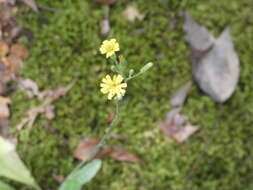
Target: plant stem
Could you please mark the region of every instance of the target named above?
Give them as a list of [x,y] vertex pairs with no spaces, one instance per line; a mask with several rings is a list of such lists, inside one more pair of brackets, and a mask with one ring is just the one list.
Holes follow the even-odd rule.
[[88,157],[88,158],[82,161],[76,166],[74,170],[70,173],[68,177],[72,175],[73,173],[79,169],[87,162],[93,159],[96,155],[102,146],[104,146],[106,141],[110,136],[113,128],[114,127],[116,122],[119,118],[120,115],[119,110],[119,100],[117,100],[116,103],[116,111],[115,116],[113,120],[110,124],[107,130],[106,131],[106,132],[100,141],[94,148]]

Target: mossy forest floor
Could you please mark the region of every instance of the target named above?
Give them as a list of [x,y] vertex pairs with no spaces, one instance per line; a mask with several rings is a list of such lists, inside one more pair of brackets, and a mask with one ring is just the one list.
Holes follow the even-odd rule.
[[[155,65],[149,72],[129,84],[121,111],[121,118],[114,132],[127,138],[127,142],[122,142],[111,139],[108,144],[115,144],[125,148],[137,154],[144,162],[140,164],[131,164],[108,159],[104,160],[102,169],[94,179],[84,189],[97,190],[253,190],[253,184],[253,68],[252,64],[253,56],[253,29],[252,0],[222,0],[218,1],[210,0],[171,0],[149,1],[145,0],[127,1],[119,0],[110,8],[111,36],[119,41],[122,54],[127,58],[130,67],[137,69],[151,60]],[[50,122],[42,116],[36,122],[31,130],[25,129],[20,132],[13,131],[19,138],[18,151],[43,189],[56,190],[59,186],[53,175],[67,175],[77,163],[73,156],[73,151],[81,138],[90,137],[99,137],[104,133],[108,114],[114,111],[114,106],[99,92],[99,83],[101,79],[110,70],[105,58],[98,51],[100,44],[105,39],[100,36],[100,25],[104,12],[102,5],[93,1],[77,0],[55,0],[51,1],[38,0],[37,4],[57,8],[62,12],[49,12],[43,11],[40,17],[24,6],[19,17],[19,21],[22,26],[31,29],[35,39],[29,46],[31,55],[24,65],[23,74],[24,78],[30,78],[38,83],[41,89],[49,89],[67,85],[79,75],[79,80],[68,94],[56,101],[56,118]],[[179,13],[187,9],[197,21],[207,27],[217,36],[226,26],[230,25],[235,46],[240,59],[241,69],[240,81],[233,96],[224,104],[220,106],[215,104],[211,99],[201,92],[196,85],[191,89],[183,109],[184,113],[189,116],[189,120],[200,127],[200,131],[192,136],[186,143],[179,144],[167,138],[156,125],[156,121],[163,119],[166,112],[172,108],[168,103],[170,95],[192,78],[189,60],[189,48],[186,42],[182,27],[183,21]],[[12,112],[12,126],[16,125],[25,115],[26,111],[31,107],[39,103],[34,100],[28,100],[23,92],[18,92],[13,95]],[[131,24],[122,18],[122,12],[129,4],[136,7],[146,16],[144,20]],[[196,160],[200,161],[188,180],[185,179]],[[207,146],[210,136],[218,125],[218,130],[211,143]],[[23,190],[28,188],[18,185],[18,189]],[[203,159],[197,160],[201,151]],[[48,130],[48,124],[54,130]]]

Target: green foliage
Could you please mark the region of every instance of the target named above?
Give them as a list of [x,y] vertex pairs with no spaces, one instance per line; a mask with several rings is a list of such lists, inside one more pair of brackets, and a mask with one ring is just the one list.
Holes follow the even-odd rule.
[[[138,0],[130,3],[139,9],[145,16],[144,21],[131,24],[123,19],[121,14],[130,1],[117,1],[110,11],[110,19],[112,27],[110,36],[117,39],[130,67],[137,71],[145,63],[151,61],[155,64],[150,72],[145,73],[139,80],[129,83],[123,105],[121,109],[121,120],[114,132],[127,138],[127,142],[110,141],[136,153],[144,160],[144,164],[134,164],[120,163],[109,159],[105,161],[99,174],[92,182],[87,184],[86,189],[113,190],[162,190],[166,189],[175,190],[184,190],[190,184],[190,190],[214,190],[219,189],[223,190],[252,189],[253,165],[252,137],[253,133],[253,101],[252,64],[253,18],[251,8],[251,0],[224,0],[218,1],[208,0],[204,1],[192,0],[164,0],[154,1]],[[99,91],[99,84],[102,77],[110,71],[105,59],[99,53],[98,49],[103,39],[100,35],[99,24],[103,17],[102,5],[91,1],[76,0],[78,1],[64,0],[45,1],[39,0],[38,4],[57,8],[64,12],[44,12],[40,17],[25,8],[19,19],[23,26],[33,31],[35,39],[30,48],[30,57],[25,63],[23,72],[25,77],[35,80],[42,89],[48,89],[66,85],[79,75],[77,83],[66,96],[56,101],[56,118],[48,122],[44,117],[40,117],[31,130],[26,129],[18,134],[20,140],[18,151],[35,176],[38,181],[44,188],[57,189],[60,185],[53,179],[53,175],[67,175],[76,164],[72,155],[75,147],[82,137],[101,137],[107,124],[106,118],[114,109]],[[164,118],[164,114],[171,108],[168,104],[169,96],[177,89],[191,78],[191,74],[189,62],[189,49],[182,30],[182,20],[179,16],[182,9],[188,9],[195,19],[206,26],[217,36],[227,25],[231,26],[233,40],[241,62],[241,78],[235,93],[231,99],[220,107],[215,104],[196,87],[192,88],[183,110],[193,124],[200,126],[200,131],[183,144],[178,144],[165,137],[156,126],[156,121]],[[15,94],[12,106],[12,122],[13,126],[19,122],[28,108],[39,102],[29,100],[20,92]],[[185,180],[200,152],[204,152],[204,156],[194,170],[190,180]],[[211,144],[205,147],[217,124],[218,130]]]
[[3,190],[14,190],[12,187],[7,184],[4,183],[0,181],[0,189]]
[[82,168],[78,169],[72,173],[70,175],[64,182],[61,187],[60,190],[81,190],[82,186],[91,180],[97,173],[101,167],[102,163],[101,160],[94,160],[85,164]]

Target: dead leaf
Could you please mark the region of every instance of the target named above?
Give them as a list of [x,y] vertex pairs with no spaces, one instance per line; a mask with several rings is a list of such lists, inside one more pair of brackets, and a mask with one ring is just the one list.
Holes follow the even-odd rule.
[[0,43],[0,58],[2,58],[6,56],[8,54],[9,48],[6,42],[1,40]]
[[186,38],[192,49],[196,52],[203,52],[203,53],[208,50],[213,46],[214,38],[209,32],[206,28],[200,25],[191,17],[189,13],[186,12],[185,15],[185,19],[184,30],[186,34]]
[[42,92],[40,92],[38,96],[42,99],[42,104],[39,106],[34,107],[30,109],[27,113],[27,116],[23,119],[21,121],[16,127],[19,131],[20,130],[27,124],[30,129],[33,125],[35,121],[40,114],[44,113],[47,118],[51,120],[52,119],[54,118],[54,105],[51,104],[60,97],[66,94],[73,86],[75,82],[75,81],[66,87],[62,87],[51,90],[47,90]]
[[192,70],[193,76],[199,87],[215,101],[219,103],[222,103],[229,99],[235,90],[239,79],[240,71],[240,66],[239,59],[234,47],[231,36],[229,28],[226,28],[223,32],[218,38],[214,38],[208,31],[205,27],[201,26],[194,21],[189,14],[186,14],[185,22],[184,26],[186,34],[187,39],[191,47],[192,51],[191,61],[192,63]]
[[9,128],[10,130],[9,120],[7,119],[0,119],[0,135],[6,137],[9,135]]
[[11,99],[8,97],[6,97],[0,96],[0,104],[10,104],[11,103]]
[[20,44],[13,44],[11,47],[10,54],[11,54],[15,55],[19,57],[23,60],[27,58],[29,55],[29,53],[26,47]]
[[[105,158],[109,157],[119,161],[124,161],[134,163],[142,162],[142,160],[132,153],[126,150],[119,147],[111,146],[104,146],[106,147],[102,147],[97,153],[95,157],[96,158]],[[81,141],[75,150],[74,155],[74,157],[80,160],[87,160],[91,157],[90,156],[95,149],[96,145],[99,143],[99,139],[92,138],[88,138],[86,139]]]
[[40,94],[38,86],[33,80],[29,79],[20,79],[18,82],[18,88],[21,90],[25,91],[27,94],[29,98],[31,98],[35,96],[39,96]]
[[36,3],[35,0],[20,0],[24,3],[34,11],[37,13],[39,13],[39,11]]
[[130,6],[128,6],[123,12],[122,14],[125,19],[130,22],[133,23],[137,20],[141,21],[142,20],[144,19],[144,15],[140,14],[139,10],[137,8]]
[[110,5],[116,2],[116,0],[95,0],[96,2],[101,3],[107,4]]
[[15,55],[12,54],[10,55],[9,56],[2,59],[3,64],[9,69],[12,73],[17,74],[20,72],[22,65],[23,62],[22,62],[21,58]]
[[125,161],[127,162],[138,163],[143,161],[141,160],[134,154],[126,150],[119,147],[111,147],[111,151],[109,155],[112,158],[119,161]]
[[9,117],[10,115],[10,113],[9,108],[7,104],[0,104],[0,119],[4,119]]
[[62,183],[64,182],[65,178],[64,176],[60,175],[53,175],[53,177],[57,182]]
[[87,160],[92,151],[99,142],[99,139],[93,138],[89,138],[85,139],[80,142],[75,150],[74,155],[74,157],[80,160]]
[[166,116],[166,119],[163,121],[158,122],[158,125],[165,134],[167,136],[175,140],[180,143],[184,142],[194,133],[198,130],[198,126],[194,126],[187,122],[188,120],[188,118],[180,113],[181,112],[181,108],[177,108],[168,112]]
[[100,26],[101,30],[101,34],[104,38],[105,37],[109,34],[110,30],[110,24],[109,19],[105,18],[107,19],[104,19],[102,20]]
[[170,104],[173,106],[182,106],[184,103],[187,96],[189,90],[192,84],[191,80],[190,82],[187,83],[172,95],[170,99]]

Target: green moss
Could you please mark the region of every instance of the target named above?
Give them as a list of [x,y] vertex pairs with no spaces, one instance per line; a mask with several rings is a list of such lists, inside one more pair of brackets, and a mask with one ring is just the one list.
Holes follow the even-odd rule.
[[[121,47],[121,51],[128,60],[131,68],[137,69],[151,60],[156,64],[151,71],[129,84],[127,95],[121,110],[121,120],[114,132],[128,138],[126,143],[115,142],[119,145],[134,152],[144,160],[144,164],[135,164],[121,163],[108,159],[104,160],[103,168],[93,181],[88,184],[85,189],[118,190],[162,190],[166,189],[177,190],[194,189],[223,190],[252,189],[253,167],[252,137],[253,133],[253,102],[252,63],[253,39],[252,13],[250,7],[250,0],[199,1],[195,0],[188,1],[184,0],[152,1],[139,0],[131,3],[145,15],[145,21],[130,24],[121,17],[122,12],[129,3],[128,1],[118,1],[112,8],[110,14],[111,28],[111,36],[117,38]],[[86,2],[82,0],[74,1],[46,1],[39,0],[38,4],[54,7],[63,11],[58,13],[43,12],[40,17],[24,8],[20,17],[21,24],[33,31],[35,39],[30,48],[30,57],[25,63],[23,76],[32,79],[37,82],[41,89],[48,89],[67,85],[78,76],[78,80],[73,88],[67,95],[56,101],[56,116],[54,120],[48,122],[42,115],[36,122],[31,130],[25,129],[17,134],[20,140],[18,150],[25,162],[29,167],[41,186],[45,188],[56,189],[59,184],[53,179],[53,175],[67,175],[76,164],[72,156],[75,147],[82,137],[98,137],[102,135],[105,129],[107,116],[114,108],[99,91],[98,85],[100,80],[107,72],[109,67],[104,57],[99,54],[98,49],[103,39],[100,35],[99,23],[103,17],[103,10],[101,5],[92,1]],[[182,29],[182,19],[178,16],[183,9],[188,9],[199,22],[205,25],[217,36],[227,25],[231,26],[234,41],[241,63],[241,78],[235,93],[229,101],[220,107],[215,104],[196,87],[192,88],[183,111],[188,115],[192,123],[200,126],[201,130],[184,144],[178,144],[165,137],[156,126],[156,121],[164,118],[164,114],[171,108],[168,104],[169,96],[177,89],[191,78],[190,66],[188,58],[189,52]],[[14,95],[14,101],[12,105],[12,122],[13,126],[19,122],[27,110],[39,102],[27,100],[24,94],[20,92]],[[187,182],[186,177],[198,157],[200,152],[204,152],[204,156]],[[209,138],[212,134],[216,123],[219,127],[213,141],[207,146]],[[48,131],[45,125],[50,125],[53,130]],[[176,20],[175,27],[171,27]]]

